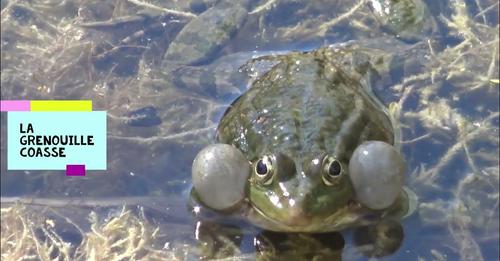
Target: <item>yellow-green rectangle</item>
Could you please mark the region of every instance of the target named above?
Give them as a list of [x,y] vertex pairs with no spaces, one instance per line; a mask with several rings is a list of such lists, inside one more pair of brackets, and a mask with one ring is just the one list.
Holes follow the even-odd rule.
[[92,100],[31,100],[31,111],[92,111]]

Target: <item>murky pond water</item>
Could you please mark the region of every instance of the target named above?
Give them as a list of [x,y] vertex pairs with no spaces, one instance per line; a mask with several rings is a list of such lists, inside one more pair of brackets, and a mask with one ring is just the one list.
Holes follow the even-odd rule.
[[[6,171],[6,116],[2,112],[1,133],[2,259],[13,260],[21,257],[46,259],[58,257],[64,260],[158,259],[187,260],[200,258],[272,259],[278,257],[290,259],[365,260],[373,245],[363,243],[367,235],[350,229],[336,233],[323,240],[313,240],[302,234],[277,234],[242,223],[224,226],[214,221],[199,221],[188,206],[191,183],[191,163],[200,149],[214,142],[216,127],[227,107],[272,65],[265,62],[248,62],[253,58],[299,51],[311,51],[328,45],[357,44],[396,54],[398,58],[387,75],[381,75],[372,87],[374,92],[390,110],[402,131],[402,151],[407,162],[406,185],[418,195],[419,201],[416,213],[400,222],[404,232],[396,248],[379,258],[394,260],[499,260],[499,22],[498,0],[403,1],[417,4],[410,13],[390,13],[386,5],[399,1],[365,0],[309,1],[293,0],[231,1],[219,0],[157,1],[127,0],[90,1],[69,0],[18,1],[1,0],[1,99],[35,100],[40,99],[91,99],[95,110],[107,110],[108,162],[106,171],[88,171],[86,177],[65,177],[63,171]],[[12,204],[15,198],[25,203]]]

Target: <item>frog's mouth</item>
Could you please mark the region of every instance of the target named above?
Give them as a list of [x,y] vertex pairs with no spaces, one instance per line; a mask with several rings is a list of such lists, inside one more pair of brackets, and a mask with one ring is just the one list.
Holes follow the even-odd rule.
[[361,209],[353,209],[347,206],[338,210],[330,216],[318,218],[301,216],[299,213],[295,217],[285,220],[278,220],[267,215],[254,204],[249,203],[250,205],[245,215],[248,220],[255,225],[264,229],[279,232],[329,232],[342,230],[355,224],[361,223],[363,214],[359,216]]

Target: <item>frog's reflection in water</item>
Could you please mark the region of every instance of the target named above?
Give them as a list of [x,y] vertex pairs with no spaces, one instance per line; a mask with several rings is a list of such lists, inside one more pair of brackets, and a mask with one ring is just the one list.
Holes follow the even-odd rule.
[[[215,259],[235,257],[246,257],[251,256],[259,260],[342,260],[342,254],[346,249],[346,242],[343,235],[339,232],[319,233],[291,233],[277,232],[265,230],[261,231],[255,231],[251,228],[232,225],[223,225],[211,222],[198,222],[195,231],[202,259]],[[353,229],[352,244],[356,252],[368,257],[383,257],[395,253],[399,248],[404,238],[404,232],[400,222],[390,219],[385,219],[374,225],[364,226]]]
[[373,257],[380,257],[389,255],[395,253],[399,248],[404,238],[404,229],[398,221],[391,219],[384,219],[375,225],[359,227],[354,230],[354,236],[353,238],[354,244],[358,250],[366,256]]
[[275,260],[279,259],[284,260],[341,260],[342,254],[342,250],[344,249],[345,241],[342,235],[337,232],[315,234],[293,233],[283,233],[267,231],[264,231],[255,237],[255,244],[256,254],[260,259],[267,260]]

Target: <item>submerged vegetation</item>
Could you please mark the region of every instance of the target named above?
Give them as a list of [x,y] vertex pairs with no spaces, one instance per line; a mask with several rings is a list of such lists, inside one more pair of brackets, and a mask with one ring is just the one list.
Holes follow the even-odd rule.
[[[345,5],[334,18],[317,12],[329,1],[313,1],[308,5],[276,0],[263,1],[248,11],[246,23],[220,54],[229,54],[206,66],[215,74],[212,79],[199,70],[189,71],[189,75],[201,75],[199,80],[175,78],[166,70],[162,56],[171,41],[187,23],[218,1],[149,1],[133,0],[103,1],[23,1],[1,0],[1,99],[92,99],[96,110],[107,110],[108,118],[108,168],[106,175],[97,174],[83,179],[60,179],[61,173],[51,171],[6,173],[5,163],[1,167],[2,197],[21,193],[42,197],[81,196],[110,197],[139,195],[174,196],[187,187],[192,159],[197,151],[212,140],[218,117],[232,100],[241,93],[259,68],[248,68],[248,76],[229,74],[261,50],[282,49],[292,42],[328,44],[331,38],[339,37],[336,28],[351,28],[357,35],[368,36],[375,18],[368,15],[367,1],[339,1]],[[448,0],[433,4],[434,15],[444,36],[426,38],[411,45],[410,50],[423,50],[416,73],[406,72],[403,79],[388,90],[374,90],[389,106],[402,128],[402,149],[407,160],[409,173],[406,182],[419,196],[417,215],[405,229],[406,240],[414,243],[403,247],[422,260],[488,260],[499,256],[499,100],[499,26],[498,0]],[[194,229],[152,222],[136,212],[125,208],[81,212],[64,211],[58,207],[2,204],[1,217],[1,260],[37,259],[56,260],[186,259],[201,254],[193,242],[166,240],[165,234],[187,235],[176,231]],[[279,8],[297,8],[301,20],[279,23],[265,14],[280,13]],[[252,36],[264,43],[255,53],[238,54],[246,39],[242,34],[254,31]],[[140,124],[151,128],[142,129],[129,125],[131,115],[147,106],[153,106],[157,110],[144,110]],[[2,115],[2,162],[6,157],[6,120]],[[252,258],[227,244],[224,250],[241,259]],[[362,256],[347,244],[342,257],[349,259]],[[217,97],[208,97],[203,88],[209,88]],[[177,74],[189,68],[173,68]]]
[[[413,171],[409,179],[410,186],[415,187],[421,197],[419,209],[419,215],[424,226],[440,226],[446,229],[442,235],[451,246],[446,249],[436,247],[428,250],[431,255],[426,260],[432,259],[445,260],[456,253],[463,260],[485,260],[498,257],[499,227],[499,106],[498,102],[499,90],[499,63],[498,12],[492,16],[485,15],[489,10],[498,9],[498,3],[493,1],[483,7],[477,5],[478,11],[474,14],[469,13],[470,4],[457,1],[450,1],[451,17],[440,16],[450,35],[457,39],[457,45],[436,47],[429,40],[430,57],[424,73],[406,78],[401,85],[393,87],[403,94],[395,107],[395,112],[400,118],[405,134],[404,148],[412,155],[425,152],[426,162],[412,162]],[[484,256],[483,252],[488,252],[491,256]]]
[[[66,219],[62,216],[57,216],[58,212],[53,210],[43,210],[37,213],[20,205],[8,208],[2,208],[2,226],[1,230],[2,236],[1,244],[3,260],[29,260],[33,259],[50,260],[121,260],[125,259],[140,260],[184,260],[187,256],[187,247],[178,246],[175,251],[170,250],[168,245],[157,248],[151,245],[158,239],[159,229],[154,227],[140,218],[134,215],[128,210],[123,209],[117,212],[115,216],[108,219],[104,222],[100,221],[95,212],[90,212],[87,217],[90,225],[90,230],[85,232],[80,228],[80,224],[75,224],[71,219]],[[68,241],[80,242],[76,247]]]

